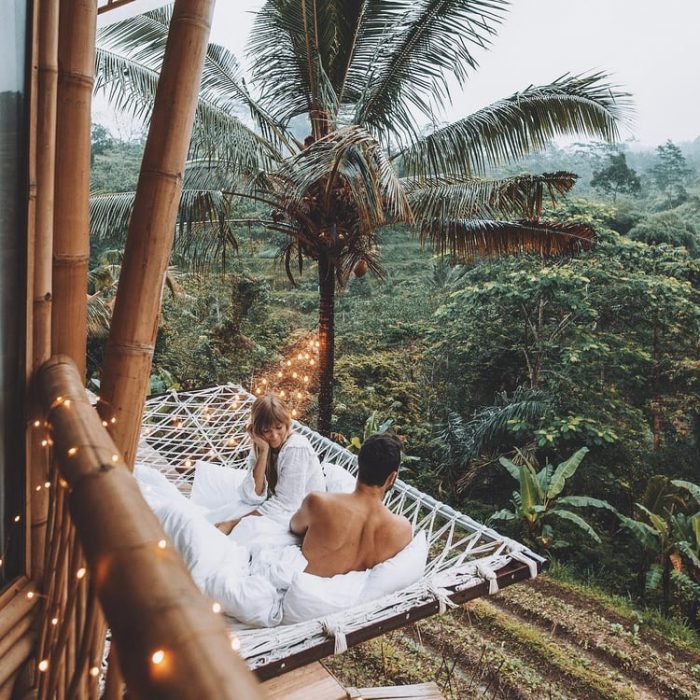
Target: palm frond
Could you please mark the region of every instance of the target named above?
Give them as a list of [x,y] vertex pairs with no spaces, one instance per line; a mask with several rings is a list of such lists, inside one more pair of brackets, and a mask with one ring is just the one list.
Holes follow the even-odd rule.
[[471,47],[482,48],[488,44],[508,5],[504,0],[481,0],[477,2],[462,0],[417,0],[400,20],[387,26],[381,41],[380,50],[365,77],[366,86],[357,102],[353,122],[382,133],[410,135],[416,132],[415,113],[421,113],[430,118],[435,108],[442,108],[449,100],[448,77],[454,76],[459,85],[463,85],[469,70],[478,66]]
[[339,207],[351,207],[356,215],[355,230],[343,232],[345,236],[351,233],[364,234],[387,223],[412,220],[411,211],[399,179],[383,150],[373,136],[359,127],[347,127],[336,131],[325,138],[316,142],[292,159],[287,160],[274,176],[278,181],[277,189],[279,197],[285,201],[283,208],[296,211],[303,209],[311,193],[315,193],[315,205],[326,219],[343,218],[336,215]]
[[537,219],[541,214],[546,197],[554,206],[560,197],[572,188],[577,178],[576,174],[561,171],[539,175],[522,175],[499,179],[475,178],[434,178],[427,180],[405,181],[405,187],[414,216],[418,221],[440,219],[444,220],[474,218],[478,219],[512,217],[516,218]]
[[535,253],[545,256],[569,255],[592,247],[596,232],[584,224],[564,224],[555,222],[507,221],[476,219],[464,219],[447,221],[437,220],[420,222],[420,236],[422,241],[429,241],[433,247],[442,254],[449,254],[454,258],[465,262],[480,258],[522,253]]
[[630,111],[629,95],[608,82],[608,76],[603,72],[591,74],[574,76],[566,75],[545,86],[531,86],[432,133],[418,140],[400,155],[408,175],[416,177],[447,176],[461,177],[483,172],[486,168],[517,160],[544,147],[555,137],[566,135],[579,135],[613,142],[619,138],[618,125],[628,120]]

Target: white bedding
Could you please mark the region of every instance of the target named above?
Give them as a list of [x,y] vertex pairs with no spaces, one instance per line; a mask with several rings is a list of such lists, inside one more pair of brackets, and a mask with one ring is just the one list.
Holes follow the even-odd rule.
[[[307,564],[299,546],[299,539],[277,521],[264,516],[245,517],[228,537],[212,526],[212,513],[227,506],[226,495],[233,493],[244,472],[199,461],[196,467],[191,499],[186,498],[159,472],[149,467],[136,465],[135,473],[144,496],[160,519],[166,532],[190,569],[194,580],[203,592],[221,605],[225,613],[248,625],[265,627],[306,621],[347,609],[360,602],[370,601],[409,586],[422,576],[427,558],[428,544],[424,533],[417,534],[411,543],[391,559],[369,570],[323,578],[303,572]],[[354,488],[354,478],[339,466],[323,464],[330,491],[346,491]]]

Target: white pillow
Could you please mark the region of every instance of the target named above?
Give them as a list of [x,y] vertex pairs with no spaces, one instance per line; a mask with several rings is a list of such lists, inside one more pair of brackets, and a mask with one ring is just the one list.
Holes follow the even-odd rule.
[[326,489],[327,492],[345,493],[350,493],[355,490],[356,478],[349,472],[341,466],[328,462],[322,463],[322,469],[325,477]]
[[238,499],[237,495],[239,486],[246,474],[246,470],[233,468],[200,460],[195,463],[195,472],[190,497],[191,501],[209,510],[215,510],[223,507]]
[[355,605],[359,598],[369,574],[369,570],[337,575],[329,578],[321,577],[303,572],[298,574],[294,579],[284,598],[282,624],[292,624],[313,619],[337,612],[345,610]]
[[137,463],[136,462],[133,474],[137,480],[139,487],[144,498],[152,508],[157,504],[163,501],[169,501],[173,502],[186,501],[186,497],[167,479],[163,473],[152,467]]
[[368,601],[376,599],[407,587],[419,580],[424,572],[428,554],[428,544],[425,532],[421,530],[408,545],[392,558],[375,566],[371,570],[361,596],[363,601]]
[[238,577],[246,575],[248,571],[249,553],[246,548],[234,542],[207,521],[197,506],[182,498],[179,502],[162,501],[152,508],[160,520],[166,533],[183,559],[196,583],[201,589],[206,578],[224,567],[230,572],[236,571]]

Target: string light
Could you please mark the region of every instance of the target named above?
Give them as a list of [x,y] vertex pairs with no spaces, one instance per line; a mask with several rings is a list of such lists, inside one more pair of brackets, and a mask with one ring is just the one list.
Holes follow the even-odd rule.
[[14,520],[15,523],[19,523],[21,519],[21,517],[20,515],[16,515],[13,520]]
[[48,489],[51,485],[51,483],[50,481],[46,481],[44,484],[44,487]]
[[303,359],[303,354],[301,353],[298,354],[298,359],[301,360]]
[[79,581],[80,580],[84,578],[86,574],[86,568],[84,567],[80,567],[76,573],[76,577]]
[[26,595],[27,599],[32,600],[35,596],[35,592],[30,590],[31,591],[28,591]]
[[78,448],[76,447],[70,447],[67,452],[68,456],[73,456],[78,453]]
[[277,374],[278,378],[281,378],[283,375],[282,371],[278,371]]
[[46,447],[49,444],[47,439],[45,439],[41,441],[41,445],[42,447]]
[[161,549],[165,549],[167,545],[165,538],[158,541],[158,547]]
[[33,424],[35,428],[36,427],[40,427],[41,423],[39,420],[35,420]]
[[255,393],[259,395],[262,394],[262,389],[258,387],[257,389],[256,387]]
[[117,421],[116,417],[112,417],[110,421],[111,424],[115,424]]
[[102,422],[103,427],[108,427],[108,422],[104,420]]
[[292,409],[291,413],[292,417],[296,417],[297,416],[297,412],[296,409]]
[[58,624],[58,619],[59,618],[55,617],[51,619],[51,623],[54,627],[55,626]]
[[292,375],[292,376],[295,380],[298,376],[296,372],[293,372]]
[[62,405],[66,407],[67,408],[69,408],[71,404],[71,400],[70,399],[66,399],[63,403]]
[[154,652],[151,658],[153,664],[158,665],[162,663],[165,657],[165,652],[162,650],[156,650],[158,651]]
[[212,606],[212,610],[215,614],[219,614],[220,613],[222,609],[221,606],[218,602],[214,602]]
[[47,671],[48,667],[49,667],[49,663],[47,659],[43,659],[43,660],[39,662],[38,667],[39,671],[43,672]]
[[230,639],[230,642],[232,650],[238,652],[241,648],[241,643],[240,639],[236,636],[232,635]]
[[98,676],[99,674],[99,668],[96,666],[94,666],[90,668],[89,673],[93,678]]
[[188,459],[185,460],[185,465],[188,469],[189,468],[192,466],[192,460],[188,458]]
[[285,391],[283,390],[281,390],[279,396],[280,394],[280,397],[284,398],[285,396]]
[[266,378],[263,378],[262,380],[262,384],[265,385],[267,385],[268,381]]
[[118,462],[119,458],[120,457],[116,454],[113,454],[111,458],[112,462],[114,463]]
[[68,483],[65,479],[61,478],[59,481],[60,486],[64,488],[66,488],[68,487]]
[[42,486],[41,485],[37,485],[35,489],[35,491],[39,492],[42,488]]
[[291,360],[288,360],[286,363],[287,366],[290,367],[291,367],[292,363]]

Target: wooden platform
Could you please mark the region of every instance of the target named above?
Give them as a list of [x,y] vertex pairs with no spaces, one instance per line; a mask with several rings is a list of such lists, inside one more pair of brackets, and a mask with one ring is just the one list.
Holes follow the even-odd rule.
[[413,685],[371,688],[344,688],[331,673],[317,661],[262,683],[262,687],[270,700],[339,700],[390,700],[394,699],[409,700],[445,700],[438,687],[434,682]]

